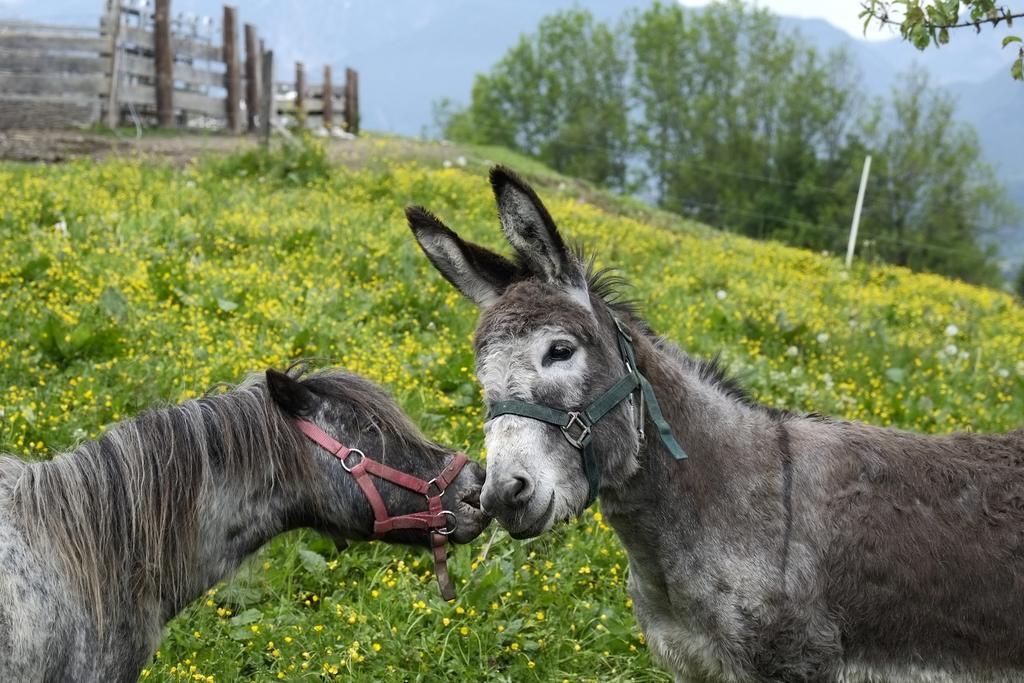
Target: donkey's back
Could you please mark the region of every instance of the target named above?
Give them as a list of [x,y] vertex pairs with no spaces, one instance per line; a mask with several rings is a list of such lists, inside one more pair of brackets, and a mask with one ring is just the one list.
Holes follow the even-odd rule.
[[95,669],[96,663],[81,655],[89,650],[84,640],[94,633],[91,621],[85,617],[84,609],[75,598],[75,593],[47,554],[46,539],[35,539],[29,544],[21,528],[16,525],[12,496],[13,489],[25,469],[32,466],[0,454],[0,680],[25,682],[42,681],[98,680],[103,672]]
[[[874,677],[890,680],[945,680],[958,675],[975,680],[1020,680],[1024,675],[1024,429],[1005,435],[961,434],[937,437],[844,423],[829,429],[827,459],[831,461],[816,500],[824,521],[822,552],[823,597],[841,629],[845,668],[851,679]],[[811,430],[804,429],[803,446],[824,445]],[[817,459],[823,451],[803,451],[804,458]]]

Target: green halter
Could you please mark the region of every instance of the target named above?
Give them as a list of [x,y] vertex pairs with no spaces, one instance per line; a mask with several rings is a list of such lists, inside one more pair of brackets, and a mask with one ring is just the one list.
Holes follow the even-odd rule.
[[[504,415],[515,415],[531,418],[559,427],[565,439],[582,453],[582,464],[589,486],[588,496],[585,507],[589,507],[596,499],[600,482],[600,472],[593,449],[592,428],[605,415],[639,388],[641,392],[641,412],[644,404],[663,444],[676,460],[686,459],[687,455],[674,437],[669,426],[662,413],[652,386],[638,368],[630,334],[623,324],[616,318],[617,335],[620,352],[629,373],[582,411],[568,411],[514,399],[489,403],[486,421]],[[641,414],[641,431],[643,418]]]

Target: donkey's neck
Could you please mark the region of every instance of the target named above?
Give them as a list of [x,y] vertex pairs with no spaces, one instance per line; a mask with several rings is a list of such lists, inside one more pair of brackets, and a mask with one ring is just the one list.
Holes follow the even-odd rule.
[[196,503],[197,536],[196,541],[195,568],[175,590],[172,583],[161,588],[161,605],[165,622],[215,584],[231,575],[243,561],[278,534],[306,526],[319,526],[310,511],[310,506],[301,487],[288,480],[279,481],[269,490],[253,490],[236,479],[223,476],[224,472],[215,472]]
[[629,460],[623,471],[611,474],[611,485],[602,491],[602,505],[611,522],[623,537],[661,533],[663,525],[656,522],[648,525],[647,520],[665,520],[664,516],[651,514],[652,509],[670,511],[680,524],[695,523],[705,511],[711,496],[727,495],[729,472],[736,460],[751,457],[773,428],[773,421],[768,410],[736,395],[734,389],[722,381],[714,367],[685,355],[671,343],[656,339],[633,330],[638,368],[651,382],[663,413],[676,439],[689,456],[684,462],[675,460],[659,438],[649,416],[645,416],[646,438],[635,461]]
[[260,386],[248,386],[220,396],[153,411],[118,426],[97,441],[86,443],[75,451],[32,466],[18,487],[20,518],[28,539],[44,539],[58,567],[97,621],[105,641],[114,643],[124,630],[136,641],[139,629],[156,639],[163,624],[208,588],[231,573],[243,559],[280,532],[313,523],[319,492],[318,477],[303,469],[305,445],[277,411],[269,405]]

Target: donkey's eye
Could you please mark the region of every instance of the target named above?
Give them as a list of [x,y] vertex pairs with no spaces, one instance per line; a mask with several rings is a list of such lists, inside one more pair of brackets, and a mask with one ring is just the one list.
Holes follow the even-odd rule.
[[566,342],[555,342],[550,348],[546,355],[544,362],[545,366],[555,362],[567,361],[571,358],[574,352],[574,348]]

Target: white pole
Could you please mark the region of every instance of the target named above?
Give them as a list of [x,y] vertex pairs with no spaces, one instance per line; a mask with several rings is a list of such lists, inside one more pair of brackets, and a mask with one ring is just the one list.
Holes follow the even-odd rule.
[[852,222],[845,265],[848,270],[851,266],[858,233],[859,223],[871,162],[871,155],[866,155]]

